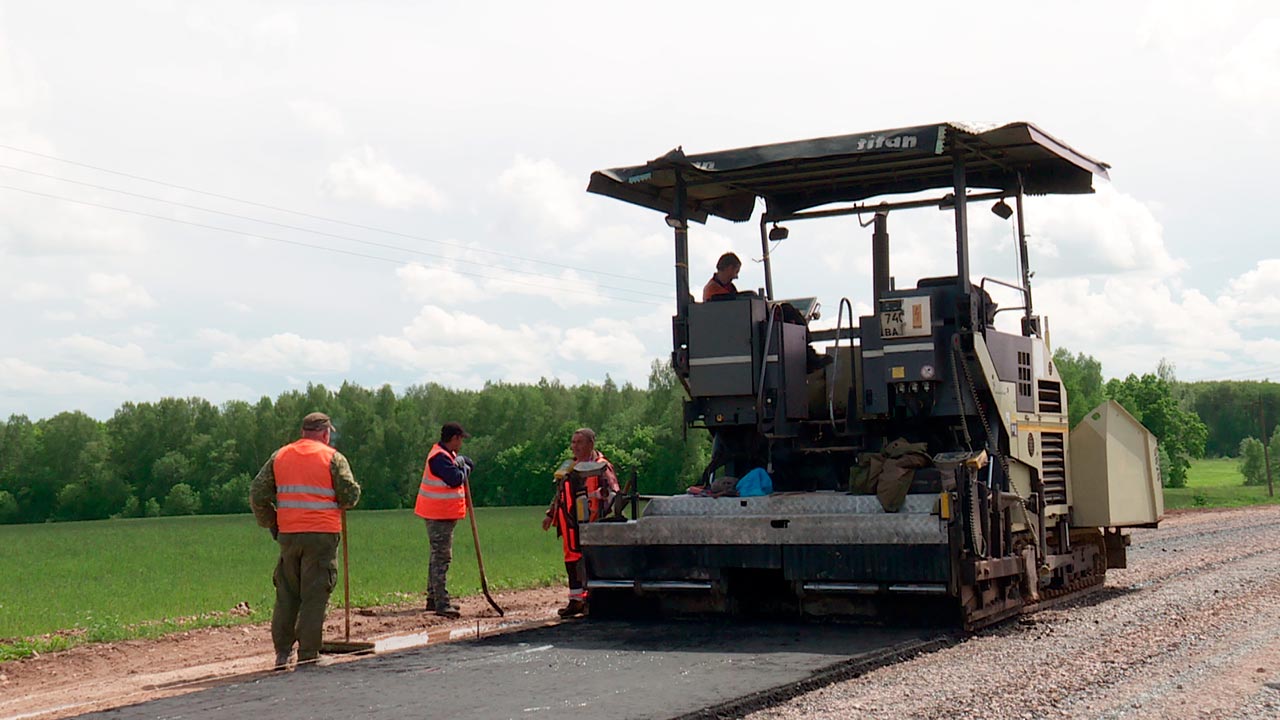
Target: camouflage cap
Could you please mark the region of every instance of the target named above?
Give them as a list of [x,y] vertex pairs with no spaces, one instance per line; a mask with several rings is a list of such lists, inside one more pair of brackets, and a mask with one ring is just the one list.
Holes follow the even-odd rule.
[[330,418],[327,414],[320,412],[314,412],[305,416],[302,423],[302,429],[305,431],[317,431],[327,429],[333,428]]

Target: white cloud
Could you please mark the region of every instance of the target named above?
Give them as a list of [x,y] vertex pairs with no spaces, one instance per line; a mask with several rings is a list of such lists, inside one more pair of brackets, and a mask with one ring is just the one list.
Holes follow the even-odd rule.
[[563,339],[558,348],[559,355],[566,359],[580,359],[608,366],[621,367],[623,379],[643,377],[648,371],[651,358],[642,341],[622,323],[605,319],[597,319],[587,326],[570,328],[565,331]]
[[294,13],[282,10],[263,17],[254,22],[251,31],[251,35],[259,49],[277,49],[290,50],[294,48],[298,39],[299,31],[297,18]]
[[1161,357],[1176,360],[1184,377],[1192,380],[1213,372],[1227,374],[1261,364],[1275,365],[1280,340],[1250,335],[1255,328],[1280,326],[1280,260],[1263,260],[1253,269],[1232,280],[1223,294],[1214,299],[1195,289],[1182,288],[1179,280],[1135,276],[1114,276],[1101,279],[1077,278],[1048,280],[1035,288],[1037,309],[1050,317],[1053,343],[1099,358],[1108,377],[1153,371]]
[[[141,236],[131,221],[106,210],[61,202],[55,199],[18,192],[6,191],[5,203],[0,204],[0,251],[8,250],[19,256],[38,258],[100,254],[136,254],[144,248]],[[65,187],[57,187],[50,181],[24,178],[13,185],[61,197],[70,197]]]
[[397,268],[396,275],[406,296],[417,302],[430,302],[446,305],[474,302],[481,294],[478,285],[471,279],[461,275],[449,267],[426,267],[416,263]]
[[497,183],[505,198],[516,207],[520,217],[540,232],[551,235],[578,232],[586,223],[586,197],[581,179],[570,175],[554,162],[548,159],[534,160],[519,154],[508,168],[499,175]]
[[85,304],[91,314],[106,318],[122,318],[131,310],[150,308],[156,304],[145,288],[134,283],[132,279],[123,274],[110,274],[94,272],[89,274],[85,288]]
[[[609,300],[601,293],[602,289],[597,281],[585,278],[577,271],[570,269],[564,269],[555,277],[543,277],[521,274],[508,274],[496,279],[489,279],[484,281],[485,292],[491,296],[502,295],[519,295],[545,298],[561,308],[566,308],[602,305]],[[621,298],[630,298],[635,296],[624,292],[614,292],[615,296]]]
[[304,375],[348,371],[351,365],[350,351],[343,343],[303,338],[293,333],[283,333],[253,341],[242,341],[219,331],[204,330],[197,334],[204,342],[219,342],[230,347],[213,353],[211,363],[212,367],[268,372],[292,372]]
[[446,305],[472,304],[481,300],[491,300],[509,295],[545,298],[561,308],[603,305],[608,299],[601,292],[605,289],[611,290],[616,297],[629,298],[637,296],[614,288],[601,288],[597,281],[585,278],[575,270],[565,268],[558,275],[514,273],[495,265],[476,264],[486,277],[473,278],[452,267],[446,266],[426,267],[417,263],[397,268],[396,273],[405,296],[416,302]]
[[426,305],[398,337],[378,336],[369,345],[374,356],[388,363],[404,368],[439,374],[463,375],[478,371],[491,379],[512,380],[533,380],[554,374],[550,361],[561,338],[561,331],[551,326],[533,326],[521,324],[513,328],[506,328],[469,313],[449,311],[434,305]]
[[320,101],[304,99],[290,101],[289,106],[299,125],[323,137],[332,138],[340,137],[346,132],[341,112],[334,107]]
[[1162,227],[1149,207],[1129,195],[1118,192],[1109,183],[1099,182],[1095,195],[1078,198],[1066,196],[1037,199],[1033,210],[1028,210],[1028,242],[1038,275],[1060,277],[1136,273],[1166,276],[1176,273],[1185,267],[1185,263],[1172,257],[1165,246]]
[[10,292],[10,297],[19,302],[40,302],[65,298],[65,292],[63,288],[52,284],[38,281],[19,282]]
[[37,396],[48,395],[60,396],[94,394],[116,397],[127,396],[128,388],[120,383],[107,381],[76,371],[52,371],[17,358],[0,358],[0,392]]
[[115,345],[100,339],[77,334],[72,336],[58,340],[53,343],[54,349],[60,353],[62,359],[78,364],[84,364],[132,370],[142,370],[175,366],[171,361],[151,359],[145,350],[135,342],[122,345]]
[[1266,259],[1258,262],[1255,268],[1234,279],[1229,283],[1227,291],[1220,303],[1233,321],[1243,327],[1280,326],[1280,259]]
[[1280,105],[1280,74],[1276,70],[1280,65],[1280,17],[1270,17],[1262,20],[1249,28],[1224,57],[1213,80],[1214,87],[1222,97],[1229,101],[1242,105]]
[[361,150],[353,152],[329,166],[324,186],[328,193],[339,199],[369,201],[383,207],[394,208],[407,208],[424,206],[437,211],[443,209],[445,202],[443,195],[428,181],[402,172],[389,163],[379,159],[374,149],[366,145]]

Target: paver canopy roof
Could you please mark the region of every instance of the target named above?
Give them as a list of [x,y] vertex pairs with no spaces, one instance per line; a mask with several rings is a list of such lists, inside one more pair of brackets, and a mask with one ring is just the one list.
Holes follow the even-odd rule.
[[702,222],[712,215],[735,221],[750,220],[757,197],[764,199],[771,215],[791,213],[835,202],[852,202],[878,196],[953,187],[953,164],[956,157],[964,157],[967,186],[1016,192],[1020,176],[1026,194],[1091,193],[1093,174],[1106,178],[1108,165],[1079,153],[1028,122],[1018,122],[985,129],[957,122],[821,138],[690,155],[678,148],[641,166],[617,168],[593,172],[587,190],[667,213],[673,212],[677,172],[686,182],[686,218]]

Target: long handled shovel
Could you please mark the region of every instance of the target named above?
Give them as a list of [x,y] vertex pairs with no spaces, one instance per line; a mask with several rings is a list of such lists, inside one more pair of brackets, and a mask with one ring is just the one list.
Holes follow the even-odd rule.
[[504,610],[498,605],[489,592],[483,562],[472,498],[468,480],[463,483],[467,512],[471,527],[478,565],[482,592],[488,603],[501,617],[505,615]]
[[349,565],[347,515],[344,508],[341,513],[342,568],[343,572],[345,632],[343,641],[326,641],[322,643],[321,652],[329,654],[356,654],[373,652],[375,644],[370,642],[351,642],[350,637],[350,606]]

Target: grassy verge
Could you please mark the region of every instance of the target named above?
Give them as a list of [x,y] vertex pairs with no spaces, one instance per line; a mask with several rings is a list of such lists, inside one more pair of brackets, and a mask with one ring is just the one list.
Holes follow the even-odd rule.
[[[268,620],[275,595],[271,580],[278,548],[249,515],[237,515],[0,526],[0,619],[0,661],[84,643],[156,636],[179,630]],[[352,605],[365,606],[419,601],[425,589],[428,547],[424,523],[408,510],[353,512],[348,516]],[[543,508],[481,508],[477,515],[489,584],[492,589],[526,588],[564,582],[558,539],[539,528]],[[454,561],[450,570],[450,590],[458,596],[479,593],[479,580],[469,526],[462,521],[455,532]]]
[[1244,486],[1243,477],[1239,472],[1237,460],[1229,458],[1193,460],[1188,475],[1188,486],[1183,488],[1165,488],[1164,495],[1166,509],[1210,508],[1217,507],[1236,507],[1263,504],[1280,503],[1280,487],[1276,488],[1277,496],[1269,496],[1266,486]]

